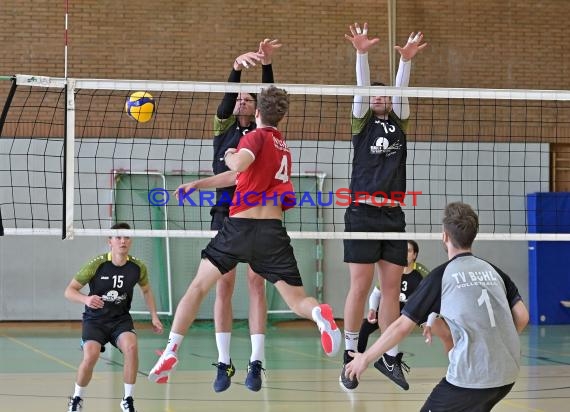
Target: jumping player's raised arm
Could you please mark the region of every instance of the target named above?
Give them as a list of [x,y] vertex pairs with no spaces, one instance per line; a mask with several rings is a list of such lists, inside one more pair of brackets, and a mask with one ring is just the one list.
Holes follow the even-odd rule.
[[[349,27],[351,34],[345,34],[345,38],[352,43],[357,52],[356,59],[356,70],[357,86],[370,86],[370,73],[368,61],[368,50],[375,44],[379,42],[379,38],[368,39],[368,24],[365,22],[362,30],[357,22]],[[354,95],[353,112],[353,117],[360,118],[364,117],[369,108],[369,96]]]
[[[239,83],[241,79],[242,68],[248,68],[256,65],[256,62],[260,61],[262,57],[259,52],[247,52],[239,56],[234,60],[232,69],[227,81],[233,83]],[[234,112],[234,108],[236,104],[238,93],[233,92],[229,92],[224,94],[222,101],[218,107],[216,115],[219,120],[229,119]]]
[[[409,83],[411,68],[412,64],[411,61],[416,54],[427,46],[427,43],[422,43],[423,37],[423,33],[420,32],[416,33],[411,33],[405,46],[405,47],[395,46],[395,49],[401,54],[395,85],[397,87],[407,87]],[[397,95],[393,97],[393,111],[402,121],[408,118],[410,113],[408,97],[405,97]]]

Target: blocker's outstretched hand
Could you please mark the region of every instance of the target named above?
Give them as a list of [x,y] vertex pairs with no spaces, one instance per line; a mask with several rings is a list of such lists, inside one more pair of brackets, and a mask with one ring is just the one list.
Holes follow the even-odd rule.
[[421,51],[427,47],[428,43],[422,43],[424,34],[422,32],[414,33],[412,31],[405,46],[401,47],[397,45],[393,48],[399,52],[401,56],[404,61],[408,61],[412,59],[417,53]]
[[261,60],[262,64],[266,65],[271,64],[272,60],[272,56],[275,50],[283,46],[277,39],[272,40],[270,39],[265,39],[259,43],[259,49],[257,53],[262,56]]
[[234,62],[233,66],[236,71],[240,70],[243,68],[247,69],[256,65],[256,62],[260,62],[263,57],[262,53],[256,52],[247,52],[237,57]]
[[379,38],[368,39],[368,24],[365,22],[362,29],[359,24],[355,23],[354,25],[350,25],[349,28],[351,34],[345,34],[345,38],[351,42],[358,53],[363,54],[367,53],[370,48],[371,47],[380,41]]

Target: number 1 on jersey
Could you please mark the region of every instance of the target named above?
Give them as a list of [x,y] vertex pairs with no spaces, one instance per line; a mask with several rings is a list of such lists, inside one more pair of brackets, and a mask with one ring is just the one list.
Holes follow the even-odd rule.
[[491,327],[496,327],[496,324],[493,309],[490,300],[490,298],[486,289],[482,289],[482,291],[481,295],[478,299],[477,302],[479,306],[486,305],[486,309],[487,309],[490,321]]
[[287,156],[283,155],[280,167],[279,168],[274,177],[275,179],[280,180],[284,183],[285,183],[289,180],[288,171],[288,167]]

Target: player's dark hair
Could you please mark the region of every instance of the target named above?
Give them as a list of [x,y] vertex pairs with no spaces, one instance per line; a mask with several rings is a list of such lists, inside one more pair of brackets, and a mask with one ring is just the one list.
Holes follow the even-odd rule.
[[416,259],[418,257],[419,253],[419,247],[417,243],[413,240],[409,240],[406,242],[411,245],[415,255],[416,255]]
[[130,230],[131,228],[129,224],[124,222],[118,222],[120,223],[115,223],[112,227],[111,225],[111,229],[115,230],[120,229]]
[[257,110],[259,110],[262,123],[269,126],[277,127],[278,124],[288,112],[289,104],[289,97],[286,91],[283,89],[278,88],[273,85],[262,90],[257,101]]
[[[373,82],[372,81],[371,86],[388,86],[385,83],[381,82]],[[387,96],[391,99],[392,99],[392,96]]]
[[454,247],[460,249],[470,249],[477,234],[479,226],[478,217],[474,210],[468,204],[461,202],[454,202],[447,205],[444,211],[443,226],[444,230],[450,238],[450,240]]

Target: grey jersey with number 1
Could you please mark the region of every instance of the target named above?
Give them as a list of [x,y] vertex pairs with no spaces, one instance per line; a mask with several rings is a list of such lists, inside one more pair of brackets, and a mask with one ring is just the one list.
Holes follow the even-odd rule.
[[498,387],[513,383],[518,375],[520,363],[520,340],[513,321],[511,309],[521,298],[517,288],[508,276],[498,268],[470,253],[462,253],[435,269],[425,278],[403,309],[401,313],[419,324],[423,323],[431,312],[439,313],[448,324],[452,334],[454,346],[449,355],[450,362],[446,377],[448,382],[459,387],[480,389]]

